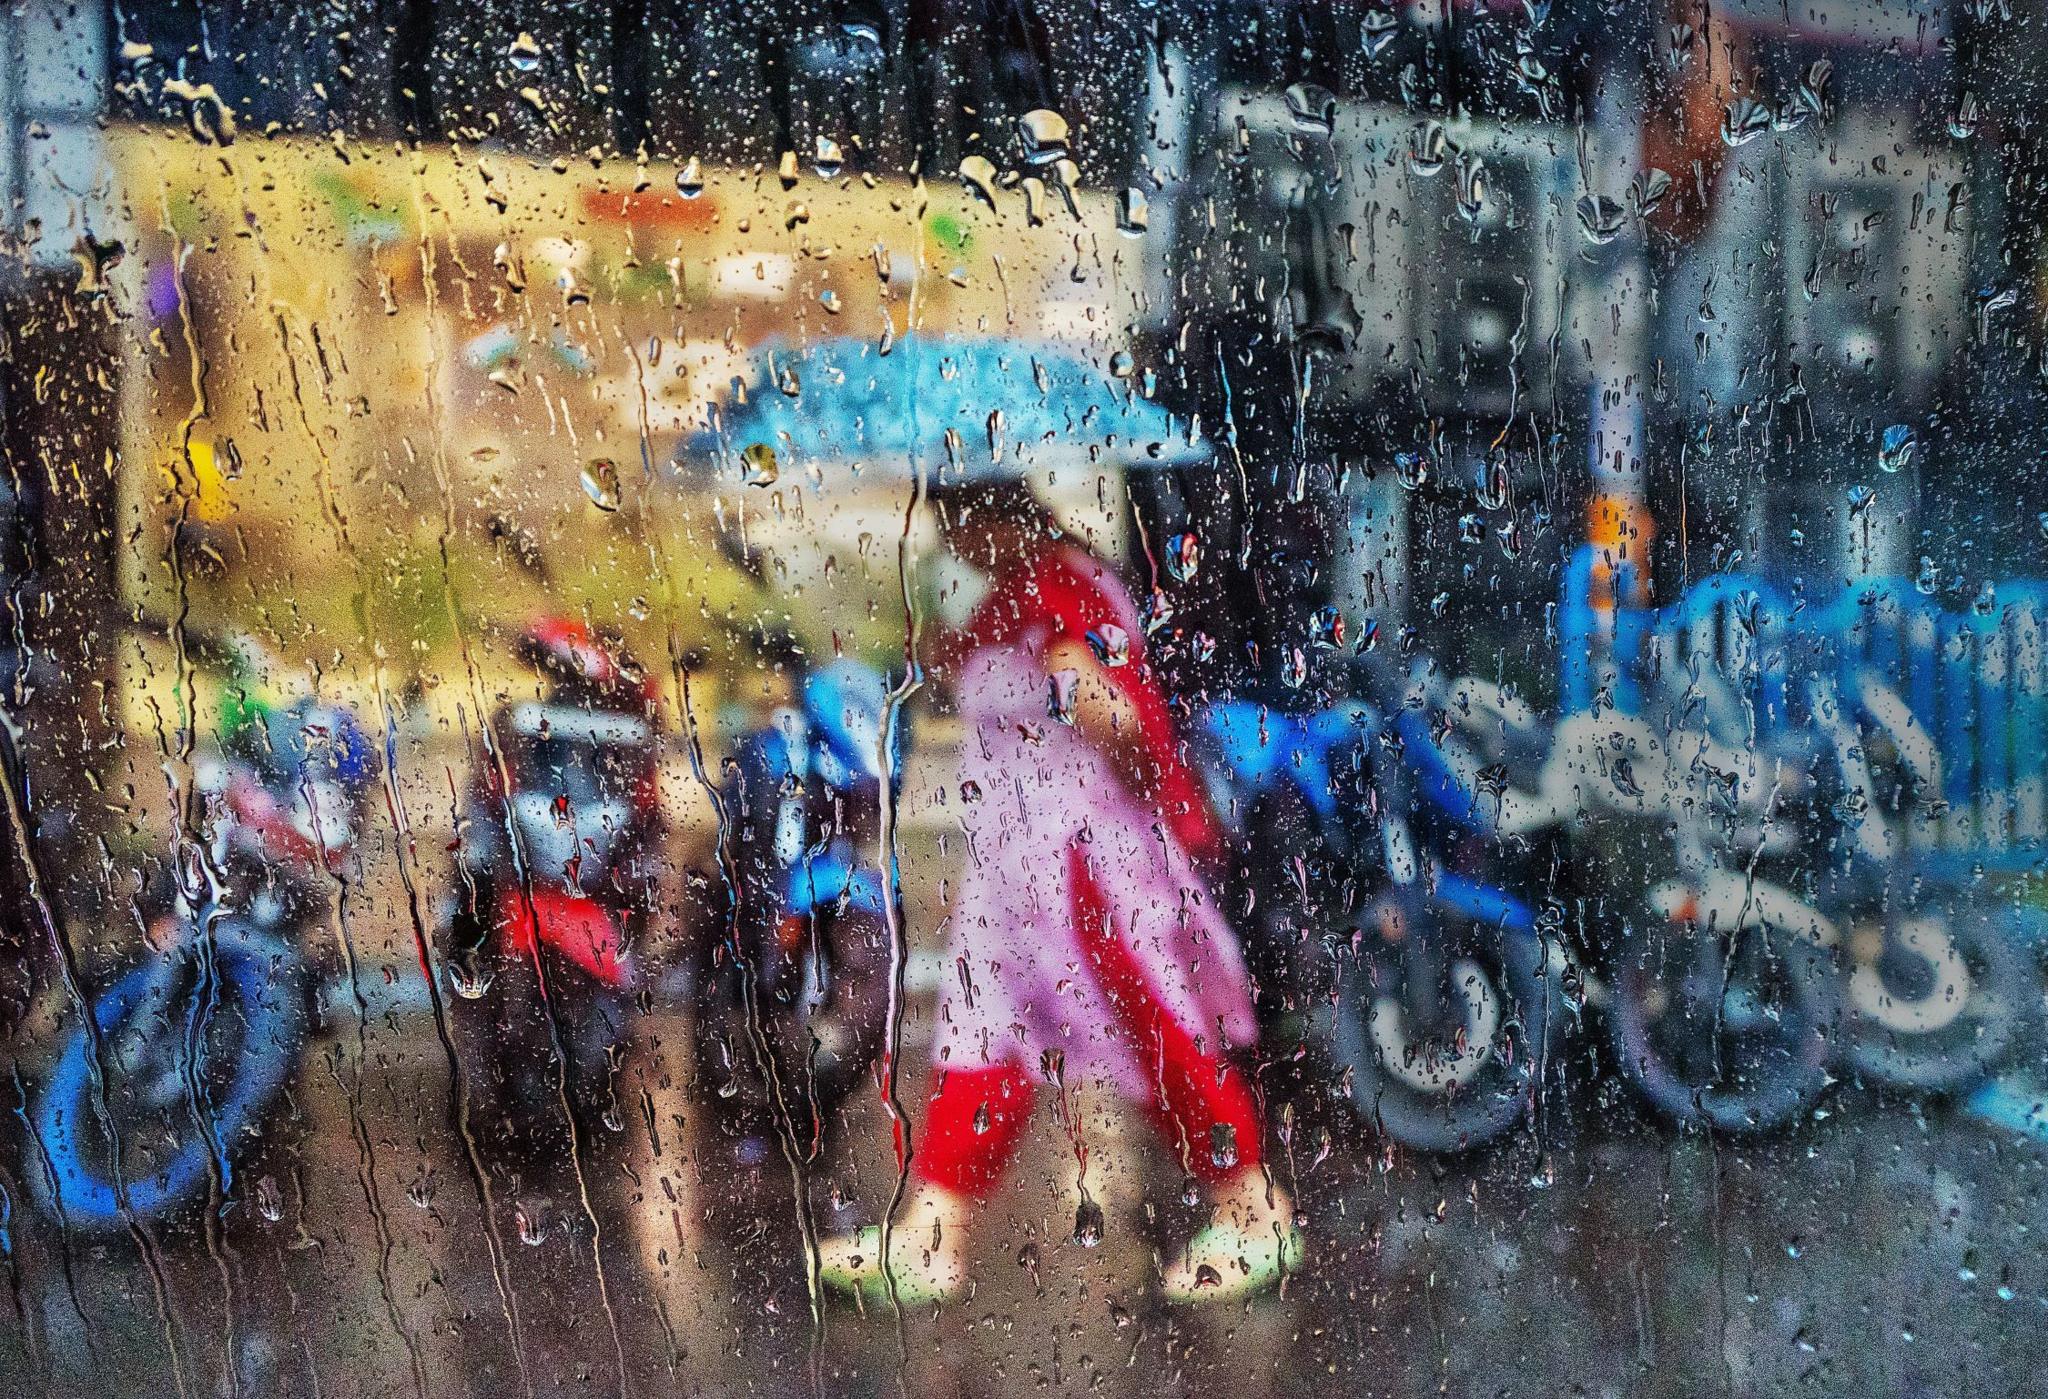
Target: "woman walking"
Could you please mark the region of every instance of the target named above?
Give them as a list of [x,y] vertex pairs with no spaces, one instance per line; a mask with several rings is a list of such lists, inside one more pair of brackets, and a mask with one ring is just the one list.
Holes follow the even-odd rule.
[[[935,1084],[911,1166],[914,1188],[892,1230],[888,1266],[899,1300],[947,1299],[967,1285],[965,1235],[1019,1147],[1042,1078],[1106,1084],[1148,1113],[1188,1173],[1205,1184],[1215,1212],[1168,1269],[1162,1285],[1173,1300],[1238,1297],[1273,1285],[1300,1254],[1292,1204],[1262,1168],[1259,1121],[1248,1081],[1228,1055],[1256,1033],[1241,952],[1193,866],[1220,841],[1196,779],[1179,753],[1163,691],[1147,665],[1139,615],[1109,567],[1069,541],[1022,482],[950,488],[938,501],[948,547],[992,578],[991,589],[945,661],[966,733],[958,778],[968,860],[951,918],[954,966],[937,1014]],[[879,1229],[871,1227],[821,1245],[822,1277],[842,1291],[882,1290]]]

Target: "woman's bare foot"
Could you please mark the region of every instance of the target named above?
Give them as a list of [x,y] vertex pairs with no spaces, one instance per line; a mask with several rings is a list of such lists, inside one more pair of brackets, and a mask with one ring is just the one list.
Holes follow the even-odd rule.
[[828,1289],[871,1303],[887,1302],[892,1280],[897,1303],[916,1304],[951,1301],[964,1294],[967,1284],[965,1234],[971,1202],[967,1197],[929,1185],[917,1186],[895,1217],[889,1232],[888,1278],[884,1276],[880,1226],[869,1226],[819,1242],[820,1279]]
[[1215,1209],[1211,1223],[1195,1234],[1164,1278],[1163,1291],[1170,1302],[1233,1301],[1268,1290],[1300,1266],[1304,1242],[1295,1224],[1293,1202],[1285,1190],[1269,1180],[1261,1167],[1247,1167],[1218,1183],[1213,1192]]

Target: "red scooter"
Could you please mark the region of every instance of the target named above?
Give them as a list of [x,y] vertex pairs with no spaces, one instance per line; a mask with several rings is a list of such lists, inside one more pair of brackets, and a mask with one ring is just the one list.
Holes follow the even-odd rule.
[[572,1113],[608,1124],[620,1113],[612,1092],[613,1048],[625,1040],[624,1014],[644,975],[638,946],[659,834],[653,690],[620,649],[573,620],[550,619],[531,626],[521,638],[521,655],[546,682],[540,698],[503,705],[491,722],[489,750],[479,768],[457,844],[459,877],[448,927],[447,961],[473,1092],[496,1113],[501,1134],[531,1161],[558,1159],[566,1124],[543,1108],[566,1087]]

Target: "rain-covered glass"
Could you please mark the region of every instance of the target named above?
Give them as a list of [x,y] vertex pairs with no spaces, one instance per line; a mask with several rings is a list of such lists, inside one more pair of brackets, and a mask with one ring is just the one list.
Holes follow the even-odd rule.
[[1317,1394],[1918,1395],[2033,1393],[2048,1357],[2048,1051],[2048,384],[2044,0],[501,0],[17,0],[0,29],[0,1394],[67,1396]]

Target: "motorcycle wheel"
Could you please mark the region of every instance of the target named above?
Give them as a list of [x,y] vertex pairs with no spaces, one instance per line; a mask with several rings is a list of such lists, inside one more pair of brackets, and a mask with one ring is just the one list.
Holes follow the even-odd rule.
[[158,1221],[206,1198],[217,1174],[223,1195],[232,1200],[238,1158],[291,1078],[309,1019],[302,967],[281,957],[277,944],[227,921],[212,936],[211,981],[196,945],[130,972],[100,995],[91,1008],[102,1052],[96,1062],[93,1038],[82,1024],[72,1030],[37,1099],[34,1124],[49,1161],[42,1202],[73,1227],[103,1232],[121,1227],[127,1216]]
[[1472,925],[1455,914],[1431,910],[1409,935],[1445,939],[1435,976],[1414,977],[1400,947],[1368,946],[1346,971],[1339,992],[1337,1053],[1350,1075],[1353,1108],[1403,1144],[1433,1152],[1459,1152],[1477,1147],[1504,1135],[1528,1112],[1548,1053],[1561,1037],[1565,1007],[1557,976],[1549,974],[1543,944],[1533,935]]
[[1974,1084],[2007,1055],[2022,1034],[2040,998],[2038,974],[2003,919],[1967,904],[1952,917],[1935,912],[1863,924],[1848,923],[1849,962],[1846,1061],[1856,1072],[1877,1083],[1925,1094],[1955,1093]]
[[1810,1109],[1825,1087],[1842,1016],[1841,977],[1828,950],[1803,937],[1751,927],[1734,936],[1660,921],[1617,956],[1607,1020],[1610,1038],[1623,1071],[1656,1109],[1675,1120],[1730,1134],[1757,1134],[1787,1125]]
[[811,1047],[808,1075],[815,1103],[821,1112],[836,1110],[866,1081],[881,1051],[886,1028],[888,961],[888,937],[883,919],[849,911],[832,917],[829,926],[830,985],[819,987],[809,972],[809,954],[803,994],[812,1001],[803,1016]]
[[[755,1009],[774,1067],[798,1124],[833,1113],[862,1085],[880,1054],[886,1027],[888,955],[887,934],[881,918],[852,910],[818,912],[815,949],[807,920],[799,944],[785,952],[759,952],[752,968]],[[748,1021],[741,969],[728,963],[705,980],[715,1001],[700,1017],[700,1055],[717,1099],[740,1111],[767,1112],[773,1105]]]

